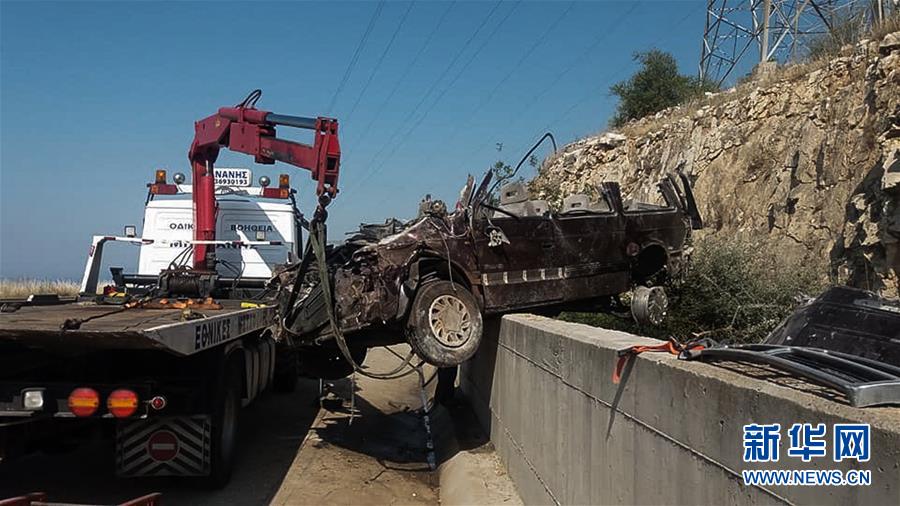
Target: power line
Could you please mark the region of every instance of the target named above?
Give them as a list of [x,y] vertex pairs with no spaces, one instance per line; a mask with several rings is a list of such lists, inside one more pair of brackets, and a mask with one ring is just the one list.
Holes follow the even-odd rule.
[[[519,69],[538,47],[546,41],[548,36],[573,8],[575,4],[575,1],[569,3],[568,7],[551,23],[546,28],[535,40],[530,47],[510,70],[476,106],[466,117],[467,120],[471,120],[481,112],[485,106],[496,93]],[[457,124],[448,136],[441,141],[448,144],[455,139],[460,130],[460,121]]]
[[[461,49],[432,84],[413,109],[398,125],[386,143],[382,144],[382,148],[374,155],[367,166],[371,167],[373,163],[387,148],[399,134],[403,127],[418,111],[437,86],[446,76],[487,23],[490,18],[503,2],[497,2],[480,23],[464,44]],[[368,174],[355,185],[345,191],[349,191],[360,185],[374,173],[370,170]]]
[[[583,63],[586,58],[593,53],[599,45],[604,42],[612,35],[625,19],[633,13],[639,6],[641,2],[635,2],[630,8],[615,19],[605,27],[589,46],[588,46],[566,67],[562,71],[557,73],[554,80],[531,98],[528,103],[537,103],[545,95],[554,89],[564,76]],[[518,114],[509,117],[506,121],[499,123],[502,125],[517,124],[526,113],[527,108],[520,108]],[[470,156],[484,151],[489,145],[485,145],[478,147],[466,156]]]
[[[541,128],[538,134],[518,146],[512,152],[520,152],[525,148],[532,144],[550,128],[554,124],[567,117],[575,110],[588,100],[596,96],[597,92],[609,86],[610,83],[628,69],[631,64],[627,63],[618,68],[615,72],[610,73],[608,78],[604,81],[604,85],[599,89],[593,88],[590,90],[561,114]],[[670,30],[647,45],[651,47],[654,46],[676,34],[675,28],[681,25],[701,9],[695,9],[669,26]],[[699,7],[706,7],[702,5]]]
[[635,11],[641,3],[639,2],[633,4],[629,10],[625,12],[612,22],[594,42],[588,47],[567,67],[546,87],[532,98],[530,102],[535,102],[542,97],[556,86],[562,78],[582,62],[584,58],[593,53],[595,49],[609,37],[621,23],[625,19]]
[[[565,118],[585,102],[596,96],[599,89],[591,89],[583,96],[561,114],[546,124],[535,136],[519,145],[513,152],[519,152],[526,147],[534,142],[534,140],[545,132],[554,124]],[[670,31],[649,43],[647,46],[652,47],[665,40],[677,33],[674,29],[682,24],[701,9],[694,9],[686,15],[670,26]],[[631,63],[627,63],[620,67],[605,80],[602,89],[606,88],[615,79],[629,67]],[[700,8],[705,8],[705,5],[700,5]]]
[[485,17],[465,43],[461,50],[457,53],[438,78],[432,84],[413,109],[398,125],[398,127],[394,132],[387,143],[384,144],[382,150],[374,156],[372,161],[380,155],[393,140],[407,122],[412,119],[432,93],[436,88],[452,69],[461,56],[465,53],[469,46],[485,26],[490,18],[502,3],[498,1]]
[[430,31],[425,41],[420,47],[418,51],[414,57],[406,67],[392,89],[388,96],[384,99],[360,136],[353,144],[359,145],[366,136],[375,122],[380,116],[386,106],[391,100],[404,82],[413,68],[432,41],[435,35],[441,27],[456,1],[448,2],[447,8],[444,11],[434,29]]
[[345,117],[345,121],[349,124],[349,118],[352,116],[360,102],[395,41],[415,3],[410,1],[397,26],[375,65],[366,82],[360,92],[350,111]]
[[520,4],[515,3],[505,16],[495,27],[482,43],[447,86],[446,86],[431,105],[407,131],[405,135],[395,144],[393,148],[377,167],[365,176],[363,178],[360,183],[361,184],[380,171],[409,137],[421,124],[449,90],[453,89],[453,86],[475,59],[487,45],[497,32],[501,26],[505,23]]
[[347,82],[355,66],[371,32],[384,6],[385,1],[381,0],[378,4],[371,18],[363,35],[360,40],[354,53],[337,88],[336,88],[328,107],[326,110],[332,112],[337,99]]

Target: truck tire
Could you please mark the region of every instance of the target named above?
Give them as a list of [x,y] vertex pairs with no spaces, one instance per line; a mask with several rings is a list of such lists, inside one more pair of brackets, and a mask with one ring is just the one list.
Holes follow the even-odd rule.
[[211,472],[206,483],[212,488],[222,488],[229,482],[234,464],[239,428],[242,388],[240,361],[230,361],[226,370],[221,386],[217,389],[211,423]]
[[475,297],[465,288],[449,281],[439,280],[427,283],[420,287],[413,302],[407,324],[407,338],[412,348],[418,356],[430,364],[439,367],[449,367],[456,366],[471,358],[480,344],[483,331],[483,319]]
[[279,347],[276,351],[275,366],[272,389],[278,393],[293,393],[296,389],[299,376],[299,365],[297,351]]

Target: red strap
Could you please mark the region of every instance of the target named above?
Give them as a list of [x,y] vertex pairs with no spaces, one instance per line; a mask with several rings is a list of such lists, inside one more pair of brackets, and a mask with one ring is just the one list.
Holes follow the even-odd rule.
[[612,377],[613,384],[619,384],[622,372],[626,364],[640,353],[647,352],[662,352],[664,351],[677,356],[683,351],[694,350],[702,350],[704,346],[694,343],[690,343],[683,345],[675,340],[674,338],[670,338],[667,342],[656,345],[636,345],[617,351],[618,359]]

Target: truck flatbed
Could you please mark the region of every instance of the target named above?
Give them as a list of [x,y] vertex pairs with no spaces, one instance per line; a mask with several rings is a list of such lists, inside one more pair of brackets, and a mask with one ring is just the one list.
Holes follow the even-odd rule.
[[[17,342],[31,348],[78,349],[160,349],[179,355],[190,355],[231,341],[249,333],[263,329],[275,323],[276,311],[273,306],[242,308],[240,301],[222,301],[223,309],[192,309],[186,320],[181,310],[136,308],[124,309],[120,306],[81,302],[43,306],[23,306],[13,312],[0,313],[0,341]],[[63,330],[64,323],[72,318],[84,321],[77,330]]]

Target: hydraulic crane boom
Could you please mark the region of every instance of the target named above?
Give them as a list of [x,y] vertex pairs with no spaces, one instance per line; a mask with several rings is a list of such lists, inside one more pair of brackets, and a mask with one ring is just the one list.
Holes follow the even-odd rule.
[[[194,240],[193,253],[195,270],[215,271],[215,246],[207,242],[215,239],[217,205],[216,201],[213,166],[222,147],[253,156],[256,163],[271,164],[278,161],[311,171],[311,178],[317,182],[317,194],[321,202],[327,202],[336,196],[341,155],[338,137],[338,123],[336,119],[323,117],[311,118],[282,115],[256,109],[255,104],[261,95],[261,90],[255,90],[242,102],[234,107],[222,107],[216,113],[195,123],[195,136],[189,152],[192,169],[194,216]],[[313,146],[277,138],[276,125],[313,130],[314,134]]]

